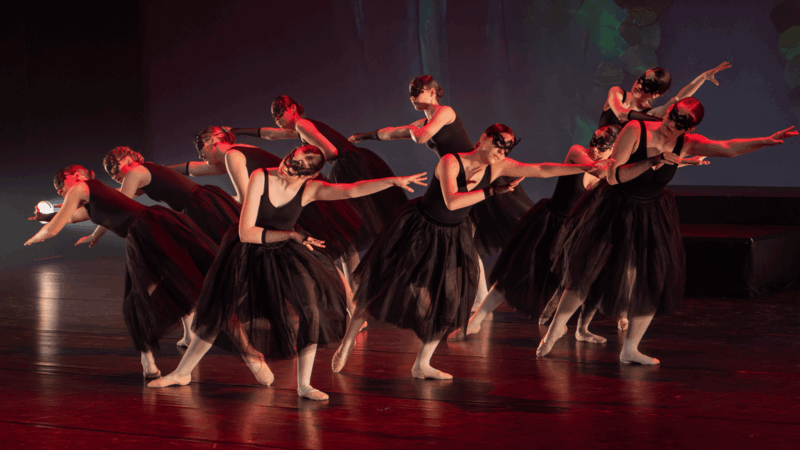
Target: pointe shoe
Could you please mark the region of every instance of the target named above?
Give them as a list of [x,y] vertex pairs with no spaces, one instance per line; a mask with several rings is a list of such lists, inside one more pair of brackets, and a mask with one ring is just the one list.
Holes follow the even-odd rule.
[[349,351],[344,354],[342,353],[342,349],[340,346],[335,353],[332,359],[332,373],[339,373],[345,366],[351,352],[352,352],[353,346],[351,346]]
[[248,363],[248,366],[255,377],[259,383],[266,386],[270,386],[274,381],[275,377],[273,373],[269,367],[263,359],[259,359],[260,364],[258,370],[254,370]]
[[567,333],[568,327],[565,325],[561,333],[557,336],[553,338],[552,342],[546,342],[546,336],[542,338],[536,352],[537,357],[541,357],[545,356],[550,353],[556,341],[557,341]]
[[151,388],[161,388],[171,386],[183,386],[187,385],[192,381],[191,376],[180,378],[176,377],[174,372],[164,377],[161,377],[148,383],[147,386]]
[[650,357],[639,352],[629,355],[620,354],[620,362],[623,364],[654,365],[660,365],[660,361],[656,358]]
[[359,330],[359,332],[360,332],[366,329],[368,325],[368,322],[366,321],[365,320]]
[[305,398],[312,400],[319,401],[324,401],[329,399],[329,396],[325,393],[314,388],[310,386],[304,387],[298,387],[297,392],[300,397]]
[[412,377],[418,379],[427,379],[450,380],[454,378],[451,374],[429,367],[426,369],[422,369],[415,366],[412,369]]
[[180,350],[183,350],[181,351],[188,349],[190,342],[185,339],[182,339],[176,343],[176,347]]
[[618,319],[618,329],[623,331],[628,329],[629,323],[628,319],[624,317]]

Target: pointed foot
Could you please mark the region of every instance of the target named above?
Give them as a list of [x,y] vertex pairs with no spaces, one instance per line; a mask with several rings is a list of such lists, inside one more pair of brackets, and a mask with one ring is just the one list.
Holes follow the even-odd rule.
[[412,377],[419,379],[430,379],[447,380],[454,379],[452,375],[430,367],[423,368],[415,365],[412,369]]
[[324,401],[329,399],[329,396],[325,393],[314,388],[310,386],[307,386],[298,388],[297,392],[300,397],[305,398],[312,400],[319,401]]
[[188,385],[191,381],[191,376],[182,377],[173,373],[155,380],[149,382],[147,386],[153,388],[161,388],[176,385],[182,385],[180,386]]

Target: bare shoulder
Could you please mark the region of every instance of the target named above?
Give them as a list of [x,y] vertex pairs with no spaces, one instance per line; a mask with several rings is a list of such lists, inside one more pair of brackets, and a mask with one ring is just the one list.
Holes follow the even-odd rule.
[[582,163],[585,158],[589,156],[588,149],[580,145],[576,144],[571,146],[568,152],[565,160],[565,164],[577,164]]

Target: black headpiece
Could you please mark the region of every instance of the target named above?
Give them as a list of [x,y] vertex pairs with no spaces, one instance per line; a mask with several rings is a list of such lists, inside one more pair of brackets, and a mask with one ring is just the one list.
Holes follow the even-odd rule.
[[516,138],[511,141],[506,141],[502,136],[501,132],[497,132],[486,135],[492,139],[493,145],[504,150],[505,150],[506,157],[521,140]]
[[679,114],[677,108],[678,107],[673,106],[670,111],[668,115],[669,119],[673,121],[677,130],[684,131],[688,130],[699,125],[700,121],[696,121],[694,117],[690,114]]

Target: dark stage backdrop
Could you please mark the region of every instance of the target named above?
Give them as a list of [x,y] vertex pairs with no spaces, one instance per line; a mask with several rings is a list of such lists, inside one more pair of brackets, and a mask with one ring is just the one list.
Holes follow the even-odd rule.
[[[446,90],[444,101],[460,114],[473,140],[494,121],[509,124],[524,140],[511,156],[526,162],[563,161],[567,149],[574,143],[586,145],[599,116],[607,88],[617,83],[627,90],[644,68],[660,64],[673,74],[672,96],[701,72],[727,60],[734,66],[718,75],[721,86],[706,83],[696,95],[706,106],[706,119],[697,131],[713,139],[763,136],[800,122],[790,103],[790,64],[778,41],[784,36],[769,17],[778,0],[671,1],[667,0],[416,0],[396,1],[332,0],[295,2],[231,1],[174,1],[121,3],[93,9],[29,10],[3,32],[3,41],[11,51],[5,85],[12,88],[3,123],[5,146],[2,256],[29,260],[59,254],[120,254],[121,239],[109,235],[93,249],[69,249],[73,241],[92,228],[88,226],[24,251],[21,246],[37,226],[23,222],[35,200],[55,197],[50,178],[59,166],[81,162],[111,184],[100,164],[103,154],[116,145],[129,145],[157,163],[177,163],[196,157],[191,136],[206,125],[273,126],[268,105],[277,95],[289,94],[306,107],[306,116],[328,123],[345,135],[409,123],[423,116],[409,104],[407,84],[423,72],[435,76]],[[714,159],[709,167],[680,169],[674,184],[799,186],[795,168],[800,167],[800,141],[731,160]],[[363,145],[379,153],[399,175],[433,170],[437,157],[425,147],[408,141],[367,142]],[[523,185],[534,200],[550,195],[554,180],[526,180]],[[243,140],[282,156],[296,144],[292,141]],[[220,185],[232,192],[227,178],[197,180]]]

